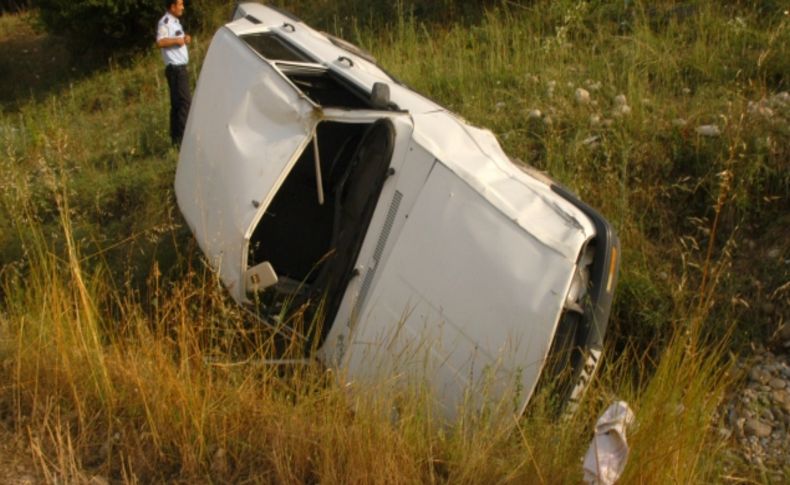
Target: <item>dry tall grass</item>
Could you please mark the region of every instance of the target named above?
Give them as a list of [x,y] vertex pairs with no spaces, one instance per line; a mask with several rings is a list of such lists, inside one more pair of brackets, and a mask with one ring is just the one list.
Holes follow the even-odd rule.
[[[605,365],[575,414],[559,419],[541,394],[525,417],[505,423],[469,408],[454,425],[442,426],[419,374],[397,388],[389,380],[346,388],[342,371],[330,371],[315,363],[291,368],[263,364],[272,344],[225,295],[215,279],[187,254],[189,242],[178,222],[170,190],[175,153],[167,151],[165,83],[155,52],[130,64],[78,75],[57,71],[35,96],[15,96],[0,112],[0,255],[3,259],[0,316],[0,416],[26,436],[47,482],[78,483],[97,473],[121,482],[400,483],[577,483],[596,416],[614,399],[626,399],[636,411],[636,424],[629,434],[632,452],[622,483],[708,483],[722,479],[716,408],[732,379],[727,330],[739,319],[757,323],[759,302],[782,276],[757,248],[737,262],[742,226],[757,242],[781,240],[773,228],[787,218],[787,111],[772,116],[749,114],[748,105],[787,87],[788,21],[752,4],[725,9],[704,0],[681,18],[670,2],[650,8],[562,1],[493,10],[471,25],[428,26],[405,14],[383,31],[337,21],[333,25],[375,53],[398,76],[477,123],[494,129],[508,152],[552,173],[601,210],[618,227],[625,254],[609,335],[616,341],[605,353]],[[755,293],[731,263],[755,271],[767,290]],[[0,43],[17,31],[19,19],[0,17]],[[612,99],[625,93],[633,112],[615,118]],[[721,128],[719,138],[697,136],[695,126],[715,123]],[[590,89],[591,104],[581,106],[572,95],[578,86]],[[207,44],[208,34],[193,45],[196,61]],[[746,340],[753,330],[741,326],[735,335]],[[759,478],[758,471],[745,470],[743,479]]]
[[419,375],[411,376],[407,386],[390,386],[388,382],[357,384],[350,391],[335,372],[315,363],[285,368],[264,363],[272,347],[223,296],[213,277],[195,273],[168,288],[157,288],[157,278],[152,279],[154,303],[149,307],[117,290],[105,268],[86,272],[71,234],[67,205],[62,197],[61,212],[67,251],[59,258],[39,231],[28,243],[32,271],[25,278],[6,281],[6,307],[0,322],[0,377],[9,384],[0,399],[20,431],[28,434],[47,481],[80,482],[96,472],[124,482],[213,480],[219,482],[320,483],[575,483],[581,479],[580,459],[586,448],[596,416],[615,398],[627,399],[636,410],[637,424],[630,434],[633,452],[623,483],[691,483],[716,477],[714,413],[731,378],[723,347],[699,344],[698,316],[679,327],[657,363],[635,372],[633,364],[645,361],[630,352],[607,356],[608,363],[573,416],[557,417],[539,395],[526,417],[503,423],[491,415],[467,409],[459,423],[442,425]]

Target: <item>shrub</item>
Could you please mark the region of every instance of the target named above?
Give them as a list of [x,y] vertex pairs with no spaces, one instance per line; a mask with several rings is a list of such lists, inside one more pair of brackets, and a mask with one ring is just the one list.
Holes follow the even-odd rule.
[[0,0],[0,13],[11,12],[17,12],[22,11],[26,9],[30,6],[31,2],[30,0]]
[[[331,22],[342,22],[354,18],[373,25],[396,23],[404,14],[428,23],[444,23],[454,21],[479,20],[486,8],[497,4],[496,0],[481,0],[474,2],[463,0],[402,0],[394,1],[372,0],[347,0],[343,2],[328,2],[324,0],[277,0],[270,3],[299,15],[303,20],[323,28],[332,28]],[[516,0],[515,4],[522,3]]]
[[[163,0],[35,0],[35,5],[39,7],[40,17],[44,26],[52,33],[65,36],[71,48],[78,52],[91,52],[101,55],[132,51],[152,46],[155,40],[156,24],[165,11]],[[230,11],[232,2],[219,0],[187,0],[183,23],[188,33],[208,26],[220,10]]]

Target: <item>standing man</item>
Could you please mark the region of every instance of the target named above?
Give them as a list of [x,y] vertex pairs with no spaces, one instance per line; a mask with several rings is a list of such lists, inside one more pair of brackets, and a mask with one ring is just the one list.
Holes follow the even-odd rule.
[[191,102],[187,66],[189,58],[187,46],[191,41],[191,37],[184,32],[179,20],[184,11],[184,0],[164,0],[167,12],[158,22],[156,42],[161,51],[166,67],[165,72],[169,87],[171,107],[170,112],[170,131],[172,143],[178,147],[181,143]]

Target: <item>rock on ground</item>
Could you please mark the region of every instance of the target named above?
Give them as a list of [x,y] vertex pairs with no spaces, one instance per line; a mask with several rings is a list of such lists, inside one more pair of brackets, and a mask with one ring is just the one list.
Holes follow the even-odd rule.
[[749,363],[738,364],[747,377],[742,386],[730,395],[719,414],[724,417],[725,427],[719,432],[726,439],[733,439],[739,456],[750,465],[771,473],[790,469],[790,356],[783,354],[778,355],[759,347],[757,353]]

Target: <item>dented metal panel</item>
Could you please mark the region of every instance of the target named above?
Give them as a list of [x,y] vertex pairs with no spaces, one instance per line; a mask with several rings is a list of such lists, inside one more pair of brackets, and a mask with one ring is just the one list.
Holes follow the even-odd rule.
[[444,164],[469,184],[494,206],[547,247],[558,252],[571,261],[575,261],[582,244],[595,234],[594,226],[580,209],[554,194],[546,184],[529,176],[515,166],[504,153],[491,132],[463,124],[448,112],[436,112],[423,115],[415,115],[415,140],[424,145]]
[[[348,351],[348,366],[360,377],[386,369],[387,373],[417,365],[427,365],[449,412],[463,393],[459,391],[481,383],[485,369],[496,369],[494,387],[517,384],[525,391],[522,399],[526,400],[536,382],[551,341],[575,267],[575,263],[522,231],[467,184],[442,165],[436,165],[420,194],[386,264],[379,270],[382,276],[359,316],[358,331],[352,338]],[[428,355],[413,347],[423,340],[432,344]]]
[[260,215],[288,168],[308,142],[314,125],[313,106],[273,67],[259,58],[227,29],[220,29],[212,42],[196,89],[177,169],[175,187],[179,206],[202,249],[213,265],[218,268],[220,277],[237,300],[245,300],[241,281],[244,259],[244,244],[253,223]]
[[[309,195],[342,204],[341,190],[331,184],[334,160],[357,160],[336,143],[336,157],[318,154],[322,121],[348,128],[352,123],[364,127],[386,118],[394,139],[391,159],[378,158],[377,190],[363,196],[366,222],[355,224],[354,244],[323,239],[332,250],[353,248],[341,270],[323,272],[342,282],[331,287],[336,311],[316,355],[328,365],[344,367],[344,376],[353,379],[424,375],[450,417],[462,402],[475,405],[488,399],[510,403],[522,411],[537,384],[556,335],[564,311],[584,312],[575,343],[587,354],[599,356],[617,271],[619,242],[609,224],[600,215],[546,177],[524,171],[511,162],[491,132],[476,127],[396,81],[374,63],[340,47],[291,16],[260,5],[241,4],[235,20],[217,33],[205,60],[183,144],[176,177],[177,201],[199,244],[236,301],[249,304],[243,285],[250,240],[285,249],[286,257],[300,250],[299,238],[283,238],[279,246],[260,242],[283,226],[258,224],[279,189],[285,208],[296,207],[301,188],[285,190],[284,180],[309,160],[315,177]],[[332,216],[316,209],[285,218],[284,224],[298,224],[313,219],[311,238],[324,221],[338,222],[339,206]],[[355,104],[324,98],[310,80],[322,76],[331,77]],[[314,62],[277,62],[263,58],[285,52],[254,42],[271,42]],[[567,361],[577,379],[569,398],[577,399],[593,372]],[[372,104],[365,97],[379,81],[389,86],[391,104]],[[590,287],[584,302],[569,291],[578,269]],[[277,267],[255,257],[268,281],[276,281]],[[237,36],[268,32],[247,42]],[[296,253],[311,262],[312,252]],[[371,184],[359,183],[359,195]],[[586,247],[590,248],[587,259],[579,256]]]

